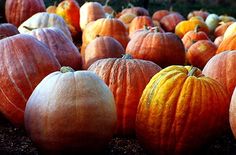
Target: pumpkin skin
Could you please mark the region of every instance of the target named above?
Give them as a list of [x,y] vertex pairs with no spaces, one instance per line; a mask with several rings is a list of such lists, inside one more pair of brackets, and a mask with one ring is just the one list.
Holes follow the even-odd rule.
[[10,23],[11,23],[17,27],[22,23],[33,15],[39,12],[45,12],[46,10],[45,5],[43,0],[6,0],[5,9],[6,18],[9,24]]
[[200,40],[210,40],[208,36],[205,32],[201,31],[199,31],[199,27],[197,25],[194,30],[189,31],[183,36],[182,41],[185,47],[186,51],[195,43]]
[[123,54],[125,54],[125,51],[121,44],[118,41],[111,37],[107,36],[102,36],[104,37],[98,37],[89,43],[89,44],[86,48],[84,53],[82,53],[83,57],[83,69],[87,69],[92,63],[100,59],[109,58],[117,58],[122,57]]
[[41,81],[28,100],[25,113],[25,128],[31,138],[36,145],[44,151],[50,154],[87,153],[92,153],[101,151],[108,143],[111,139],[115,129],[116,123],[116,109],[114,99],[112,93],[102,80],[92,72],[86,71],[69,72],[63,73],[58,71],[50,74]]
[[224,40],[229,37],[236,34],[236,22],[233,23],[229,25],[231,26],[228,26],[228,27],[224,33]]
[[200,70],[194,71],[195,70],[190,71],[191,67],[177,66],[169,66],[158,73],[152,78],[144,90],[139,103],[136,120],[136,134],[139,141],[151,154],[192,154],[209,142],[226,131],[229,126],[228,121],[229,97],[224,87],[216,81],[202,75]]
[[118,19],[124,23],[128,31],[129,27],[129,26],[132,21],[136,16],[137,18],[137,15],[130,13],[126,13],[122,15],[118,18]]
[[2,23],[4,24],[0,24],[0,39],[1,39],[11,36],[18,34],[19,34],[19,32],[17,28],[17,27],[12,24],[8,23]]
[[74,38],[80,31],[81,33],[80,24],[80,7],[77,1],[73,0],[62,0],[64,1],[60,2],[56,9],[56,14],[62,17],[69,26],[68,26],[73,37]]
[[149,16],[149,14],[148,10],[142,7],[130,7],[132,8],[127,8],[122,10],[118,15],[117,17],[119,18],[119,16],[120,16],[127,13],[131,13],[136,15],[137,16]]
[[163,17],[160,21],[161,26],[165,31],[170,32],[174,32],[175,30],[176,25],[180,22],[184,20],[184,17],[180,14],[176,12],[172,13],[170,13],[170,14]]
[[72,40],[71,34],[68,27],[63,18],[55,14],[47,13],[48,12],[44,12],[42,13],[38,13],[34,15],[21,24],[18,28],[19,32],[22,33],[26,33],[35,29],[39,28],[52,27],[56,27],[62,30],[69,39]]
[[203,69],[207,62],[215,55],[217,48],[217,47],[212,41],[208,40],[200,40],[193,44],[188,50],[186,54],[186,58],[189,63],[194,66],[199,68]]
[[96,20],[101,18],[105,18],[105,11],[103,9],[102,5],[100,3],[96,2],[86,2],[81,6],[80,11],[81,16],[80,19],[80,26],[83,31],[88,23]]
[[226,38],[223,38],[223,40],[220,44],[216,52],[217,54],[223,52],[230,50],[236,50],[236,34],[232,35]]
[[219,46],[223,40],[223,36],[217,36],[219,37],[215,38],[214,43],[218,48]]
[[88,44],[98,36],[109,36],[114,38],[121,43],[125,49],[129,41],[129,38],[128,33],[124,24],[119,20],[115,18],[102,18],[88,24],[84,30],[82,36],[82,42],[83,42],[81,50],[83,52]]
[[157,64],[161,66],[163,68],[170,65],[175,64],[184,64],[185,60],[185,51],[184,46],[181,40],[173,33],[168,32],[166,33],[156,32],[155,30],[151,29],[149,30],[141,30],[133,34],[130,41],[127,46],[126,51],[126,53],[132,55],[134,58],[138,59],[142,59],[152,61]]
[[153,27],[154,25],[151,18],[148,16],[139,16],[135,17],[132,21],[129,26],[129,35],[133,35],[131,34],[140,29],[142,29],[146,26],[148,26]]
[[217,54],[208,61],[203,70],[203,74],[219,82],[226,87],[228,92],[231,97],[236,84],[236,74],[235,69],[236,61],[236,51],[232,50],[234,51],[227,51]]
[[215,31],[215,29],[218,25],[220,21],[219,16],[215,14],[209,14],[205,21],[206,25],[207,25],[209,30],[211,33]]
[[204,20],[208,17],[209,13],[209,12],[201,10],[195,10],[191,12],[187,15],[188,20],[189,19],[193,17],[198,16],[199,16],[203,18]]
[[69,38],[65,36],[65,35],[60,29],[55,27],[50,27],[52,28],[41,28],[31,31],[28,33],[36,38],[40,41],[47,45],[51,51],[55,56],[61,65],[62,66],[69,66],[77,70],[82,68],[82,59],[80,54],[77,48]]
[[233,94],[231,98],[229,113],[229,117],[230,125],[232,132],[235,138],[236,138],[236,119],[235,115],[236,111],[236,89],[234,89]]
[[221,23],[221,25],[217,26],[214,32],[214,36],[217,37],[219,36],[223,36],[226,30],[233,22],[228,22],[226,23]]
[[157,21],[159,22],[163,17],[171,13],[167,10],[158,10],[157,12],[156,10],[152,16],[152,20]]
[[[88,70],[95,72],[101,79],[103,79],[113,93],[115,100],[117,112],[117,127],[116,134],[120,136],[134,136],[135,132],[135,121],[137,108],[140,97],[144,88],[154,74],[158,72],[161,68],[157,65],[149,61],[134,59],[128,57],[130,56],[126,55],[122,58],[116,58],[102,59],[97,61],[90,66]],[[141,83],[139,79],[143,79]]]
[[1,87],[0,100],[0,110],[8,120],[9,120],[16,126],[23,126],[24,122],[24,115],[25,105],[29,97],[37,85],[46,75],[59,69],[60,65],[55,57],[51,52],[45,45],[29,35],[22,34],[19,34],[0,40],[0,50],[1,48],[0,56],[2,59],[0,62],[0,83]]

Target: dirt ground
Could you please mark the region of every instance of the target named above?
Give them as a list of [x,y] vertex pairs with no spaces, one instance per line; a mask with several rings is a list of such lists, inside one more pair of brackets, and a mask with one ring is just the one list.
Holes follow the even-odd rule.
[[[40,152],[34,145],[23,129],[16,128],[11,125],[7,120],[0,117],[0,155],[10,154],[11,155],[19,155],[23,154],[36,155],[42,154]],[[143,149],[135,139],[121,138],[113,138],[111,142],[109,144],[104,154],[113,155],[147,155],[146,151]],[[236,155],[236,139],[235,141],[233,137],[230,133],[227,135],[225,135],[221,137],[200,153],[200,154],[213,155]]]

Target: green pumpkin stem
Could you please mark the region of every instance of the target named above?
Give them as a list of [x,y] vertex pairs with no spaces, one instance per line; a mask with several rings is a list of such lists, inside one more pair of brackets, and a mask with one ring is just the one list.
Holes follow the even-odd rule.
[[198,69],[197,67],[193,67],[193,65],[188,73],[188,76],[194,76],[194,75]]
[[128,54],[123,54],[122,59],[133,59],[132,55]]
[[108,4],[110,1],[111,0],[106,0],[105,4],[104,5],[104,6],[108,6]]
[[68,66],[65,66],[61,67],[60,72],[62,73],[72,72],[76,71],[72,68]]
[[26,26],[24,26],[22,27],[30,31],[37,29],[38,28],[33,28]]

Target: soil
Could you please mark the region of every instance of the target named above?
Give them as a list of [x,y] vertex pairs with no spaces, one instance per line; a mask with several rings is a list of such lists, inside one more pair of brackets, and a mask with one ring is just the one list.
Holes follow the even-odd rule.
[[[5,119],[2,117],[0,117],[0,154],[3,155],[7,154],[14,155],[19,155],[23,154],[30,155],[40,155],[40,152],[27,135],[27,134],[24,129],[20,129],[15,127]],[[136,139],[128,138],[122,138],[114,137],[110,142],[104,154],[113,155],[147,155],[147,153],[140,145]],[[231,133],[227,133],[229,134],[223,136],[218,139],[208,147],[202,151],[201,152],[200,154],[211,155],[235,155],[236,153],[236,141]]]

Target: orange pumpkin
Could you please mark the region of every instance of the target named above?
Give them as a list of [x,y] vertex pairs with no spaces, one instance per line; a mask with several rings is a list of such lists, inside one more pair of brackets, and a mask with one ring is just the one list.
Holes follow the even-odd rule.
[[198,41],[192,45],[191,46],[188,50],[186,54],[186,58],[189,63],[194,66],[199,68],[203,69],[203,68],[208,61],[215,55],[217,48],[217,47],[212,41],[208,40],[202,40]]
[[171,13],[167,10],[157,10],[157,12],[156,10],[152,16],[152,20],[157,21],[159,22],[163,17]]
[[134,14],[138,16],[149,16],[149,14],[148,10],[142,7],[133,7],[129,8],[126,8],[121,11],[118,15],[118,19],[119,17],[120,16],[126,13],[130,13]]
[[97,61],[90,66],[88,70],[94,71],[99,77],[103,79],[113,93],[115,100],[117,112],[117,129],[116,134],[122,136],[134,136],[135,132],[135,121],[137,108],[140,97],[146,85],[154,74],[158,72],[161,68],[157,65],[149,61],[133,59],[128,55],[126,55],[122,58],[116,58],[102,59]]
[[191,12],[187,15],[188,20],[189,19],[193,17],[199,16],[203,18],[204,21],[208,16],[209,14],[209,12],[201,10],[195,10]]
[[159,32],[154,29],[147,30],[145,29],[137,32],[133,34],[130,41],[127,46],[126,51],[126,53],[132,55],[134,58],[147,60],[152,61],[164,68],[165,67],[174,64],[184,64],[185,60],[185,51],[184,46],[181,40],[174,33],[166,32],[168,33],[163,33]]
[[214,79],[226,87],[229,95],[232,96],[233,91],[236,85],[236,74],[235,70],[236,62],[236,51],[234,50],[232,51],[227,51],[217,54],[208,61],[203,70],[203,74],[213,79]]
[[142,29],[146,26],[150,26],[150,27],[154,26],[154,25],[151,18],[148,16],[139,16],[135,17],[132,21],[129,26],[129,35],[133,35],[131,34],[134,33],[136,31],[140,29]]
[[174,32],[175,30],[176,25],[180,22],[184,20],[184,17],[180,14],[176,12],[173,12],[163,17],[160,21],[160,23],[163,29],[168,32]]
[[226,30],[233,22],[229,22],[225,23],[220,23],[222,24],[217,27],[216,28],[214,32],[214,36],[216,37],[224,35],[224,34]]
[[137,138],[144,148],[154,154],[166,155],[167,154],[192,154],[219,136],[229,127],[228,120],[229,111],[228,113],[230,99],[224,87],[216,81],[201,74],[201,71],[194,67],[184,66],[169,66],[153,76],[153,77],[147,85],[142,94],[137,111],[136,122],[136,132]]
[[236,34],[235,34],[233,35],[232,35],[226,38],[223,38],[223,40],[220,44],[218,48],[216,53],[218,54],[219,53],[230,50],[236,50]]

